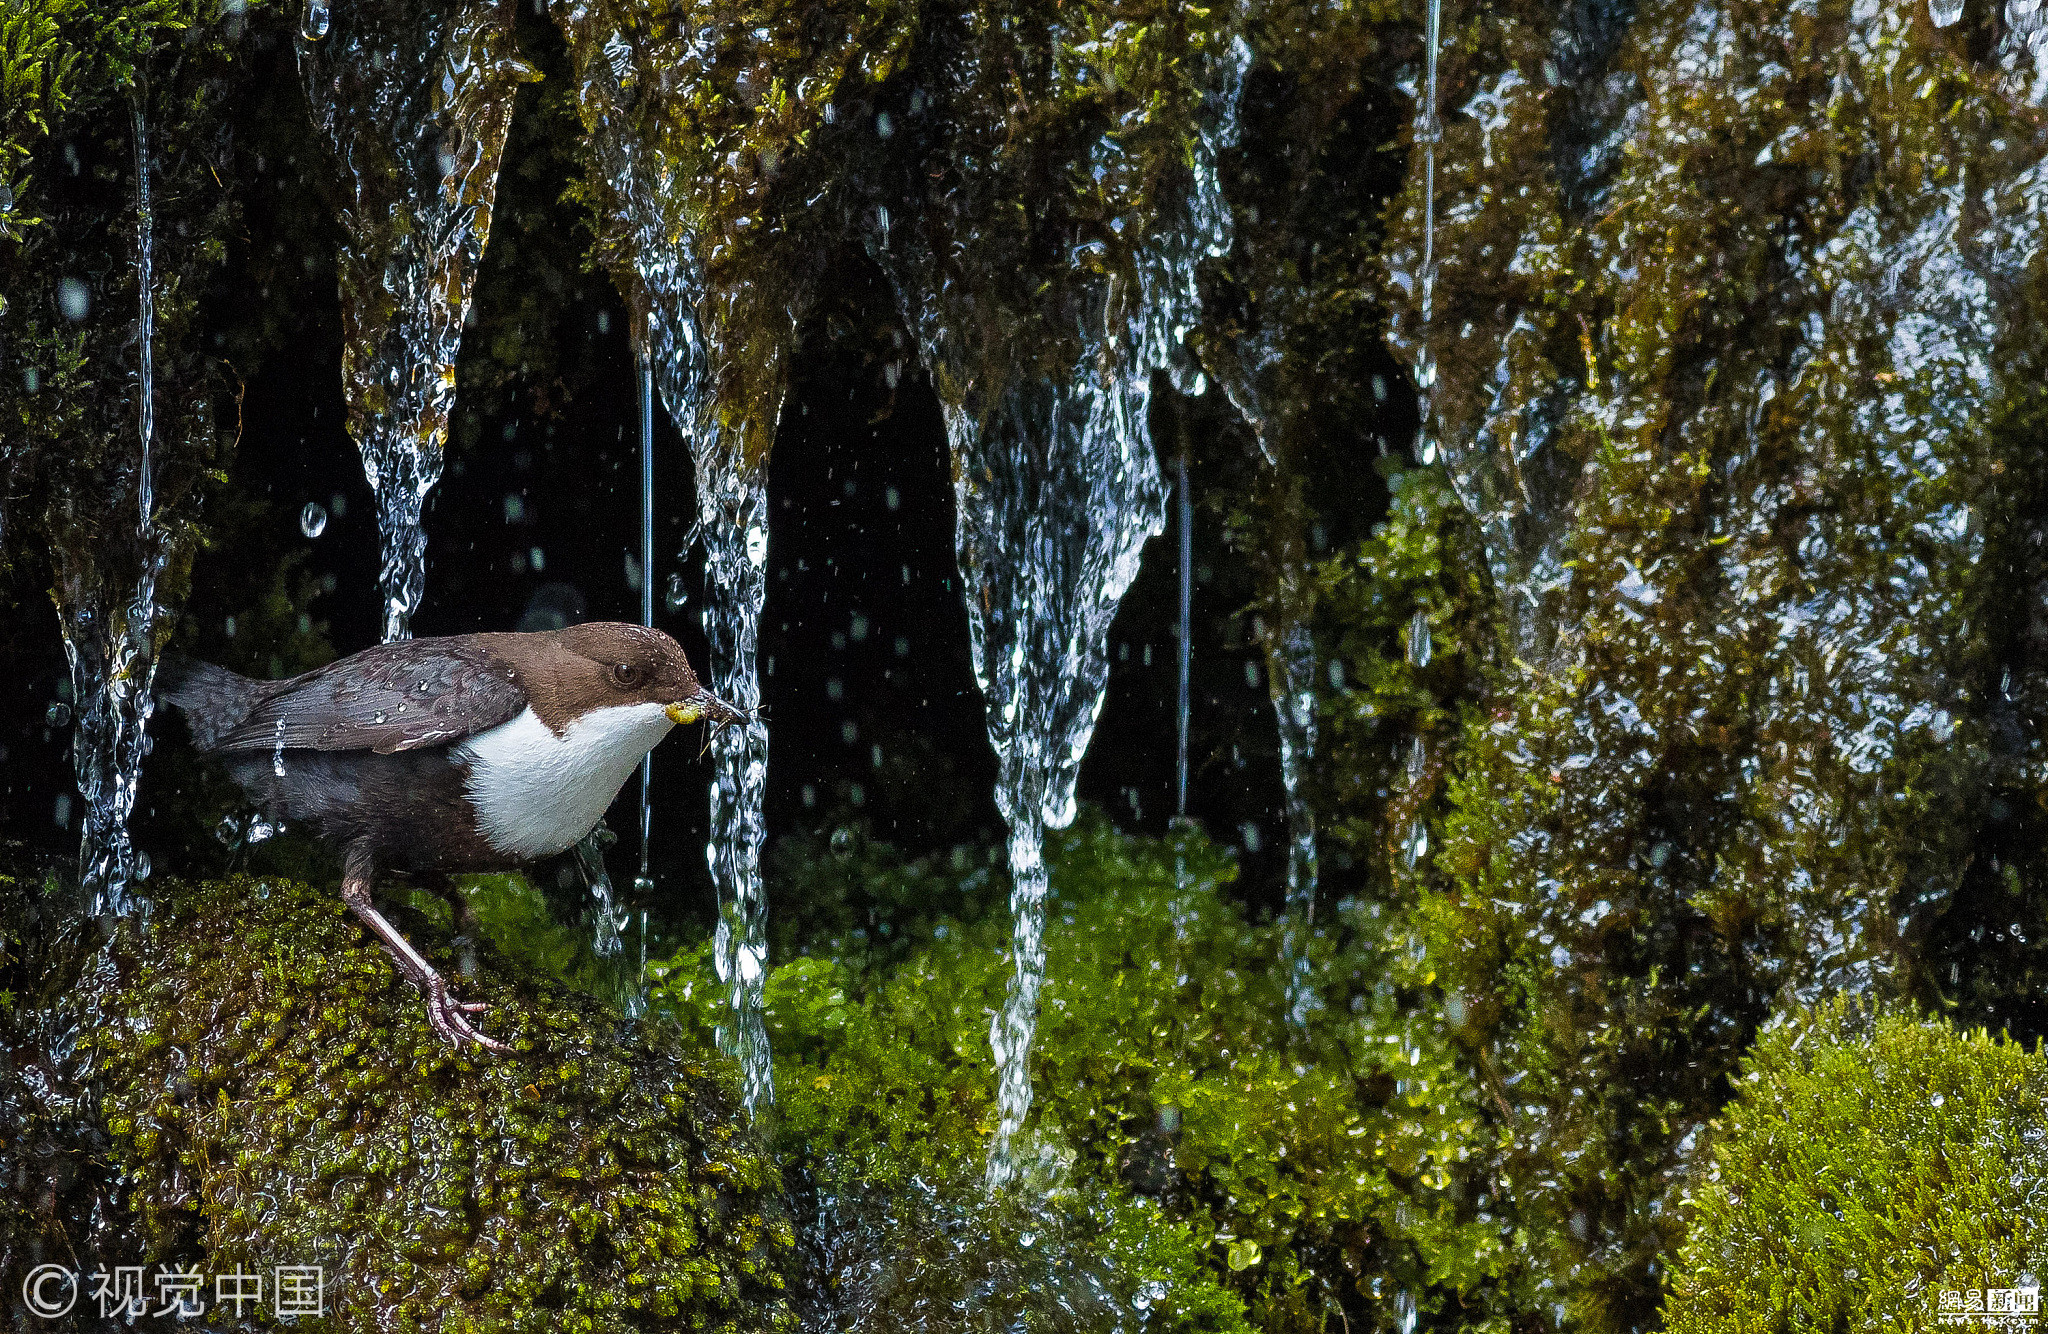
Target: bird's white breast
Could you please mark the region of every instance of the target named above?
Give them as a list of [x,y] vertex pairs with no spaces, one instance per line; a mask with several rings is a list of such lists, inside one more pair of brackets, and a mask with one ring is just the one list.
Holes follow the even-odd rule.
[[467,788],[483,836],[502,854],[528,861],[561,852],[590,832],[643,757],[674,725],[659,704],[646,703],[594,709],[580,715],[557,737],[529,707],[512,720],[473,737],[455,748],[454,755],[469,765]]

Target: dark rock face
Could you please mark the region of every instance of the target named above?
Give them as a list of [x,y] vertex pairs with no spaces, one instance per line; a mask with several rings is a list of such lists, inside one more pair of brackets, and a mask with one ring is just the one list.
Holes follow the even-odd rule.
[[295,883],[242,877],[169,893],[153,926],[120,936],[94,1037],[105,1125],[136,1223],[127,1262],[271,1273],[279,1265],[321,1265],[334,1329],[773,1329],[790,1327],[779,1266],[791,1243],[774,1167],[744,1130],[730,1093],[701,1061],[657,1035],[615,1036],[616,1019],[592,1000],[512,981],[493,959],[461,983],[465,995],[495,1002],[494,1021],[518,1054],[477,1064],[437,1043],[415,996],[331,896]]

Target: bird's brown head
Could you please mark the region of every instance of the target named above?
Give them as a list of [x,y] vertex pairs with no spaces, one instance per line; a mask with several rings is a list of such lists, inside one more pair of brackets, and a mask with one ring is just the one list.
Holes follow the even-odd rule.
[[673,722],[685,724],[709,718],[715,725],[746,720],[743,712],[714,695],[699,682],[676,639],[657,629],[628,623],[591,622],[574,625],[547,635],[564,653],[555,656],[553,693],[559,694],[561,711],[574,716],[592,708],[649,703],[660,704]]

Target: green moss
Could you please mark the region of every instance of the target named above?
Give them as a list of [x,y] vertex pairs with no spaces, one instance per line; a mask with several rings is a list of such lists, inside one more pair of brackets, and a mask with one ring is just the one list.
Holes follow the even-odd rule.
[[[830,1250],[826,1278],[858,1286],[867,1311],[886,1323],[947,1292],[982,1291],[991,1328],[1031,1307],[1030,1285],[1087,1273],[1127,1304],[1142,1296],[1165,1328],[1307,1331],[1370,1318],[1404,1291],[1448,1328],[1494,1329],[1501,1288],[1516,1266],[1498,1201],[1470,1165],[1486,1139],[1481,1090],[1460,1072],[1444,1011],[1413,1006],[1435,980],[1417,958],[1385,951],[1375,910],[1351,901],[1325,917],[1308,946],[1323,1003],[1304,1031],[1286,1024],[1279,924],[1254,924],[1217,892],[1236,875],[1227,857],[1198,835],[1168,842],[1119,835],[1093,814],[1049,840],[1048,972],[1034,1054],[1035,1104],[1024,1138],[1032,1205],[985,1202],[981,1174],[997,1118],[988,1025],[1007,980],[1008,919],[998,900],[975,917],[899,914],[886,942],[867,928],[820,942],[770,973],[766,993],[780,1089],[776,1142],[792,1179],[809,1182]],[[907,865],[855,841],[821,858],[875,902],[975,904],[986,859],[938,857]],[[655,1003],[701,1033],[720,1020],[724,996],[703,949],[658,964]]]
[[[2006,758],[2035,743],[2005,701],[2037,672],[2015,641],[2010,588],[2038,586],[2043,565],[2010,536],[2034,532],[2040,441],[1998,432],[2038,384],[2024,320],[2042,271],[2029,259],[2036,122],[1962,28],[1944,33],[1917,11],[1825,4],[1798,10],[1734,1],[1583,11],[1506,2],[1459,12],[1445,39],[1433,238],[1424,238],[1422,146],[1388,226],[1397,345],[1433,372],[1428,433],[1478,526],[1510,653],[1448,765],[1448,807],[1411,925],[1472,1020],[1466,1048],[1477,1075],[1498,1089],[1507,1177],[1541,1275],[1531,1300],[1586,1330],[1638,1329],[1655,1318],[1691,1132],[1721,1107],[1741,1052],[1775,1007],[1837,992],[1943,992],[1960,974],[1955,942],[1936,973],[1919,953],[1928,923],[1947,915],[1968,875],[2000,906],[2024,896],[2000,884],[2011,808],[2033,809],[2040,781]],[[1432,321],[1424,327],[1414,278],[1427,240],[1438,264]]]
[[2048,1166],[2039,1129],[2048,1113],[2048,1055],[1992,1036],[1897,1012],[1871,1013],[1839,1001],[1772,1028],[1745,1062],[1739,1095],[1715,1125],[1711,1163],[1691,1204],[1689,1232],[1674,1267],[1664,1315],[1675,1334],[1746,1331],[1819,1331],[1845,1328],[1932,1329],[1963,1307],[1944,1305],[1944,1294],[2035,1285],[2048,1260],[2048,1236],[2035,1203]]
[[[418,998],[331,896],[290,882],[242,877],[179,888],[146,933],[133,930],[116,945],[122,980],[104,1002],[110,1020],[97,1040],[105,1113],[150,1260],[207,1257],[212,1266],[324,1265],[334,1329],[786,1329],[779,1267],[791,1233],[776,1207],[777,1170],[749,1137],[712,1057],[659,1036],[619,1037],[614,1016],[596,1003],[548,987],[515,986],[491,957],[458,990],[495,1003],[486,1028],[517,1051],[499,1060],[450,1051],[429,1030]],[[444,943],[402,912],[410,937],[444,970],[452,969]]]

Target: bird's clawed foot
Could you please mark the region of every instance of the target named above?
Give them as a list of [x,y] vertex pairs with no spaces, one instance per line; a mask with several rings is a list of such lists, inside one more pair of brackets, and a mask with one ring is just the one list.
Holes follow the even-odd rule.
[[350,847],[341,893],[344,903],[376,935],[402,974],[419,989],[425,1001],[429,1023],[435,1032],[459,1051],[464,1042],[470,1042],[501,1055],[514,1049],[483,1034],[467,1018],[490,1009],[486,1002],[462,1002],[450,995],[446,981],[372,905],[370,890],[374,868],[368,844],[360,842]]
[[426,1006],[429,1022],[435,1032],[459,1050],[464,1041],[473,1042],[485,1049],[500,1053],[510,1053],[513,1049],[481,1032],[470,1023],[468,1015],[484,1013],[491,1008],[487,1002],[465,1002],[455,999],[449,992],[446,980],[431,971],[420,987]]

